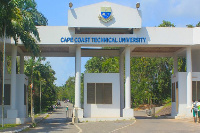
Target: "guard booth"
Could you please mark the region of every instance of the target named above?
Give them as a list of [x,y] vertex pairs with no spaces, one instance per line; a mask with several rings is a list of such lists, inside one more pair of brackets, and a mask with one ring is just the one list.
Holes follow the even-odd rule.
[[[17,91],[15,91],[15,97],[11,97],[11,96],[13,92],[11,92],[12,87],[11,84],[12,81],[11,74],[6,74],[5,76],[4,93],[4,114],[4,123],[7,124],[16,124],[14,123],[20,124],[25,123],[28,119],[28,93],[27,89],[28,83],[28,78],[23,74],[16,74],[16,82],[18,82],[17,86],[16,84]],[[0,89],[0,99],[2,99],[2,86]],[[14,101],[11,100],[15,100],[15,105],[13,105],[10,103]],[[0,105],[0,113],[2,113],[2,108]],[[2,101],[0,101],[1,106],[2,105]]]
[[[74,9],[73,7],[68,10],[68,26],[39,26],[38,29],[41,41],[38,44],[41,50],[41,56],[46,57],[75,57],[75,108],[77,108],[77,116],[80,121],[90,121],[111,120],[130,119],[134,119],[134,111],[131,107],[131,89],[130,80],[131,82],[130,71],[130,57],[174,57],[174,73],[171,78],[172,82],[172,117],[192,117],[192,113],[190,112],[193,98],[199,98],[199,89],[198,89],[200,78],[200,63],[199,59],[200,47],[200,28],[170,27],[142,27],[142,12],[137,8],[132,8],[109,2],[102,2]],[[19,45],[15,46],[14,40],[11,38],[6,40],[6,56],[11,55],[12,57],[12,71],[5,84],[7,89],[10,83],[10,98],[5,102],[11,101],[5,114],[6,119],[13,120],[8,123],[23,123],[24,116],[28,116],[25,112],[24,97],[24,85],[28,85],[24,74],[23,76],[24,56],[31,56],[31,52],[30,54],[19,40]],[[84,77],[84,110],[81,106],[81,57],[119,57],[119,73],[86,73]],[[186,57],[187,67],[187,72],[178,72],[178,57]],[[20,56],[20,79],[16,73],[16,56]],[[0,39],[0,47],[2,48],[3,43]],[[115,47],[115,49],[110,49],[110,47]],[[9,88],[5,94],[9,93]],[[19,117],[20,121],[17,120]]]
[[[171,111],[172,116],[174,116],[180,118],[188,117],[192,117],[192,113],[190,112],[192,104],[192,100],[197,101],[200,99],[200,65],[199,61],[200,53],[199,49],[195,49],[195,48],[191,50],[191,56],[187,55],[187,71],[189,69],[193,70],[190,72],[178,72],[177,67],[177,58],[174,59],[174,68],[176,71],[177,72],[173,74],[171,78],[172,78],[172,113]],[[191,102],[187,103],[188,97],[191,101]],[[185,51],[185,54],[187,54],[188,51]],[[188,63],[191,62],[191,67]],[[189,91],[188,88],[188,87],[191,87]],[[189,62],[188,59],[188,58],[190,58]],[[190,81],[190,82],[188,81],[189,79]],[[190,95],[187,94],[189,93]]]

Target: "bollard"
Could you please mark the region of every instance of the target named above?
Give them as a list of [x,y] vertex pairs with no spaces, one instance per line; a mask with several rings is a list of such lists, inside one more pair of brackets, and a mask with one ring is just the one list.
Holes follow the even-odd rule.
[[155,107],[153,107],[151,112],[153,113],[151,114],[153,118],[154,116],[155,118]]
[[72,117],[73,119],[73,112],[72,114],[73,110],[72,109],[68,109],[67,111],[66,109],[66,118],[71,118]]
[[74,125],[74,119],[75,119],[74,115],[75,113],[75,109],[73,109],[72,118],[72,122]]
[[75,108],[75,123],[78,123],[78,110],[79,109]]

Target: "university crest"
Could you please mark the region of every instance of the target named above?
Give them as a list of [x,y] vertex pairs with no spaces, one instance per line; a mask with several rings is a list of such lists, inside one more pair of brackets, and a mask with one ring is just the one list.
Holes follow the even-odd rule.
[[104,22],[108,22],[113,19],[113,17],[111,7],[101,7],[101,13],[98,18]]

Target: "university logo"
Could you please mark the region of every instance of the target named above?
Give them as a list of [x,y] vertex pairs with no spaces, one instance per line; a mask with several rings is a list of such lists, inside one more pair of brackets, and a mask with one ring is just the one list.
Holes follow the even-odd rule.
[[101,15],[99,15],[99,19],[103,21],[104,22],[108,22],[113,19],[113,17],[111,7],[101,7]]

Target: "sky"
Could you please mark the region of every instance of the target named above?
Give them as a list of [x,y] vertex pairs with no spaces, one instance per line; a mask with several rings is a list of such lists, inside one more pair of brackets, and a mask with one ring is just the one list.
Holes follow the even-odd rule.
[[[176,27],[184,27],[188,24],[196,25],[200,20],[200,0],[108,0],[106,1],[110,2],[133,8],[135,8],[135,4],[140,1],[140,8],[139,8],[142,12],[142,27],[151,27],[158,26],[164,20],[169,21],[176,25]],[[105,0],[49,0],[35,0],[37,4],[37,8],[48,20],[48,26],[67,26],[68,22],[67,17],[68,19],[69,2],[74,3],[72,8],[76,8],[105,1]],[[75,76],[75,57],[50,57],[52,58],[47,58],[47,60],[55,71],[56,73],[55,77],[58,79],[54,82],[57,86],[61,86],[65,84],[69,76]],[[82,74],[85,70],[84,66],[89,58],[82,57],[81,68]]]

